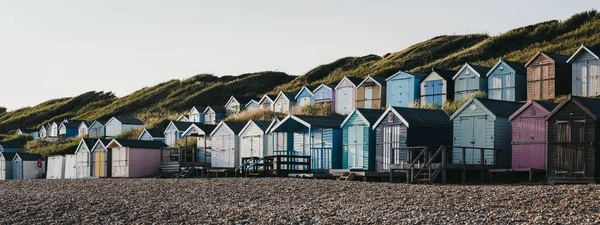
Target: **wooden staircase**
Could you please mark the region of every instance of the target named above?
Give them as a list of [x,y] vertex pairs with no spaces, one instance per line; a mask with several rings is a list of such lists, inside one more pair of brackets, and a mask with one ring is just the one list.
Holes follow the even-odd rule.
[[442,151],[446,150],[444,146],[440,146],[434,154],[430,154],[430,153],[427,147],[423,147],[419,154],[415,158],[410,160],[407,164],[390,164],[390,182],[393,178],[393,171],[403,171],[406,175],[406,179],[407,183],[421,183],[430,184],[436,182],[436,181],[442,170],[442,163],[436,162],[436,157],[440,155]]
[[340,181],[352,181],[355,176],[355,173],[353,172],[345,172],[337,179]]
[[195,168],[191,167],[184,167],[186,168],[182,168],[182,169],[178,174],[177,173],[175,178],[177,179],[181,179],[189,177],[195,172]]

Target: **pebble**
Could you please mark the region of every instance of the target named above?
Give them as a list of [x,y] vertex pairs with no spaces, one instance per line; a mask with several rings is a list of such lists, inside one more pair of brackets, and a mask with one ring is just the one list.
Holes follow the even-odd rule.
[[282,178],[222,178],[214,179],[200,178],[196,179],[96,179],[0,181],[0,216],[0,224],[76,223],[95,224],[115,223],[120,224],[174,224],[189,223],[212,224],[431,224],[583,224],[600,223],[600,185],[562,185],[558,186],[540,185],[419,185]]

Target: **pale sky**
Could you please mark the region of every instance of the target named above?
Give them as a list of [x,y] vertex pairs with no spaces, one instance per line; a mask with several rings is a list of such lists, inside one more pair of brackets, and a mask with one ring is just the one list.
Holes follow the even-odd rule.
[[32,106],[53,98],[75,96],[90,90],[111,91],[121,97],[141,88],[172,79],[182,79],[201,73],[211,73],[219,76],[271,70],[300,75],[317,66],[347,56],[380,55],[401,50],[413,44],[444,34],[487,33],[493,35],[518,27],[554,19],[563,20],[576,13],[600,7],[600,0],[564,1],[560,0],[494,1],[417,0],[405,1],[313,1],[309,0],[295,1],[278,0],[268,1],[218,1],[90,0],[20,0],[16,1],[0,0],[0,105],[12,110],[26,106]]

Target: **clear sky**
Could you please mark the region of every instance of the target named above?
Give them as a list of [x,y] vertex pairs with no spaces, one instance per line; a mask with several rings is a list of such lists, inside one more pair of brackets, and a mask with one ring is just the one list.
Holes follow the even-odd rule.
[[68,1],[50,0],[0,0],[0,105],[12,110],[25,106],[32,106],[52,98],[74,96],[90,90],[112,91],[118,96],[124,96],[138,89],[172,79],[181,79],[201,73],[211,73],[217,75],[237,75],[243,73],[270,70],[281,71],[299,76],[314,67],[342,57],[394,52],[432,37],[445,34],[486,33],[495,35],[517,27],[554,19],[563,20],[576,13],[600,7],[600,0],[565,1],[561,0],[493,1],[421,0],[401,1],[355,1],[351,0],[325,1],[300,0],[296,1],[275,0],[271,1],[219,1],[181,0],[175,1],[141,0],[72,0]]

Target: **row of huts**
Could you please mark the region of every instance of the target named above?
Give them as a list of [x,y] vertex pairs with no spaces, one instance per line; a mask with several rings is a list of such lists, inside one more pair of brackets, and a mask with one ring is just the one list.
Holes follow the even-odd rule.
[[379,109],[389,106],[396,107],[411,107],[417,100],[421,103],[443,105],[446,101],[466,99],[470,94],[479,91],[487,93],[489,99],[508,101],[543,100],[569,94],[586,97],[600,95],[600,86],[597,81],[600,76],[600,47],[593,47],[582,45],[573,55],[569,56],[543,52],[539,52],[525,63],[515,62],[501,59],[491,68],[470,63],[466,63],[457,71],[438,69],[433,69],[427,74],[420,74],[403,71],[399,71],[386,79],[381,77],[369,76],[363,79],[345,77],[336,85],[323,84],[315,88],[305,86],[298,92],[281,92],[277,95],[264,95],[259,99],[237,98],[232,96],[222,111],[227,115],[244,110],[248,110],[265,107],[277,112],[288,113],[292,107],[325,102],[330,103],[334,111],[339,114],[346,115],[352,112],[356,108]]

